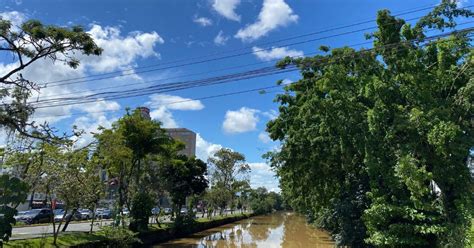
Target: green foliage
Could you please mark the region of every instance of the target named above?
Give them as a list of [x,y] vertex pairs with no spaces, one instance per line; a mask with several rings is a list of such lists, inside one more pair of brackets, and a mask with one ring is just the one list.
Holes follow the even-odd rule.
[[354,247],[464,247],[473,211],[472,192],[472,180],[465,162],[468,148],[474,144],[472,113],[474,105],[473,82],[473,50],[468,34],[458,34],[438,40],[421,43],[404,41],[424,38],[424,28],[454,28],[456,17],[472,17],[470,10],[457,10],[454,1],[444,1],[413,27],[403,20],[391,16],[390,11],[380,11],[377,20],[379,29],[370,36],[374,41],[374,50],[357,51],[348,47],[335,49],[326,55],[318,55],[311,58],[285,59],[278,63],[279,67],[294,65],[300,68],[302,79],[286,87],[286,93],[278,96],[280,117],[268,122],[267,129],[271,138],[282,142],[281,151],[268,154],[268,158],[279,175],[283,196],[292,208],[307,215],[310,220],[331,231],[338,244]]
[[28,191],[28,185],[24,182],[17,178],[5,174],[0,176],[0,246],[2,246],[3,242],[8,242],[8,241],[12,234],[12,227],[16,222],[14,218],[17,212],[16,207],[19,204],[23,203],[26,199]]
[[234,204],[236,194],[246,188],[245,186],[248,185],[248,180],[247,176],[250,171],[250,166],[245,161],[245,157],[243,154],[224,148],[222,148],[213,155],[215,156],[208,159],[208,163],[210,164],[211,190],[210,198],[214,205],[221,208],[221,210],[227,206]]
[[113,227],[105,226],[101,228],[101,230],[106,238],[110,247],[115,247],[122,248],[131,247],[132,245],[141,243],[140,239],[138,238],[137,237],[137,233],[134,232],[124,228],[118,227]]
[[[102,51],[95,43],[92,37],[79,26],[68,28],[50,25],[45,25],[37,20],[30,20],[25,22],[19,27],[12,27],[11,21],[0,19],[0,51],[4,52],[4,56],[11,57],[17,62],[15,66],[0,75],[0,84],[3,88],[0,91],[0,99],[4,99],[9,98],[8,104],[3,104],[0,108],[0,127],[15,130],[24,135],[43,138],[50,138],[51,131],[47,126],[43,125],[38,126],[28,121],[29,116],[34,112],[34,107],[26,101],[31,95],[33,90],[40,90],[37,84],[22,77],[21,72],[30,65],[42,59],[46,59],[53,62],[60,61],[73,68],[77,68],[79,61],[74,54],[79,53],[86,55],[100,55]],[[26,129],[32,126],[37,128],[32,132]],[[38,133],[43,130],[43,134]]]
[[206,190],[208,182],[206,178],[207,172],[207,164],[200,159],[192,158],[188,158],[185,156],[180,155],[174,160],[161,164],[160,167],[159,179],[163,185],[163,189],[169,192],[172,201],[175,206],[175,211],[179,211],[181,207],[185,204],[186,197],[193,195],[193,194],[198,195]]
[[179,231],[184,232],[192,230],[196,225],[196,221],[192,215],[190,214],[186,214],[184,215],[177,215],[171,227],[174,231]]
[[152,209],[154,205],[154,201],[148,193],[140,192],[133,197],[132,202],[130,213],[131,221],[130,226],[130,230],[135,231],[141,231],[148,230],[148,223],[149,219],[152,215]]
[[[108,129],[101,128],[101,133],[94,135],[98,142],[94,156],[97,162],[101,164],[108,174],[109,178],[117,179],[118,207],[120,210],[124,205],[129,206],[131,197],[143,196],[155,188],[158,166],[157,160],[162,159],[168,161],[173,156],[172,149],[174,143],[161,127],[160,122],[144,117],[138,109],[131,113],[129,112],[117,121],[112,124],[112,128]],[[138,228],[147,228],[142,219],[135,219],[138,221],[131,226],[135,230]],[[153,206],[149,208],[151,212]]]
[[274,210],[282,210],[282,200],[280,195],[274,192],[269,192],[265,189],[267,188],[260,187],[251,191],[250,196],[250,206],[254,213],[257,214],[263,214],[270,213]]

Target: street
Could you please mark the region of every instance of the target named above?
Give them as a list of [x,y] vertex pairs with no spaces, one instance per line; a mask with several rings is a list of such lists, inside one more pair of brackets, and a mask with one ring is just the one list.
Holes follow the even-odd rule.
[[[42,237],[46,235],[52,235],[53,231],[53,224],[44,225],[39,225],[19,227],[15,227],[13,228],[11,240],[25,239],[32,238]],[[73,222],[68,225],[67,232],[86,232],[90,230],[90,222]],[[109,220],[101,220],[94,221],[94,226],[93,230],[96,231],[102,226],[109,225],[113,222],[110,218]],[[170,223],[171,221],[168,216],[160,218],[161,223]],[[150,218],[149,223],[156,223],[154,218]],[[202,213],[197,213],[196,216],[198,218],[202,218]],[[230,214],[230,211],[225,211],[224,213]],[[205,214],[203,218],[207,218],[207,214]],[[234,211],[235,214],[239,211]],[[60,228],[62,229],[63,224]]]

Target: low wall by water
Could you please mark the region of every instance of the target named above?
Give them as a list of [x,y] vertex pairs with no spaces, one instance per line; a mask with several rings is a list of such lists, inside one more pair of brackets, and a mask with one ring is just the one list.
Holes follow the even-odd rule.
[[146,246],[168,241],[169,240],[180,238],[198,232],[217,227],[235,222],[241,220],[246,219],[253,216],[250,214],[246,214],[244,215],[227,217],[223,219],[210,220],[206,222],[197,222],[192,226],[187,226],[186,229],[179,230],[167,229],[163,229],[139,234],[139,238],[143,241],[142,247],[144,245]]
[[[217,227],[235,222],[241,220],[246,219],[253,216],[253,214],[243,214],[238,216],[231,216],[225,217],[221,219],[215,219],[207,220],[204,222],[195,222],[192,226],[188,226],[180,230],[176,230],[171,228],[167,228],[139,233],[138,237],[142,242],[141,244],[137,244],[136,247],[152,246],[152,245],[171,240],[181,238],[194,233]],[[99,242],[92,242],[76,246],[73,247],[77,248],[107,247],[108,247],[108,241],[101,241]]]

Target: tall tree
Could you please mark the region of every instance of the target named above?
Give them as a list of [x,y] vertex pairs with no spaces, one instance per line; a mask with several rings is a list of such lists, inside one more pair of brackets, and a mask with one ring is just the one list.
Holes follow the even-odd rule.
[[[208,182],[206,178],[207,172],[207,164],[200,159],[192,158],[188,158],[184,155],[180,155],[169,163],[164,163],[160,165],[160,175],[159,179],[163,184],[163,189],[169,192],[169,194],[173,203],[173,209],[177,217],[182,206],[185,205],[187,197],[200,194],[207,188]],[[193,211],[190,208],[189,211]]]
[[243,182],[248,180],[247,176],[250,171],[250,166],[246,163],[244,155],[226,148],[222,148],[214,154],[214,156],[209,158],[207,162],[211,165],[210,167],[211,183],[212,187],[221,188],[227,198],[225,205],[218,206],[221,208],[221,214],[226,205],[235,203],[235,197],[240,188],[246,184]]
[[469,33],[459,32],[446,38],[430,39],[423,33],[428,28],[450,29],[455,27],[456,17],[472,17],[470,10],[457,9],[456,2],[445,0],[414,26],[390,15],[389,11],[380,11],[377,18],[378,30],[370,36],[374,41],[374,49],[356,50],[349,48],[334,49],[326,55],[297,59],[285,58],[278,66],[296,66],[300,68],[302,79],[286,87],[286,93],[278,96],[280,116],[269,123],[267,128],[272,138],[282,142],[282,151],[272,154],[270,158],[279,175],[283,194],[294,209],[309,215],[310,219],[332,232],[338,244],[354,247],[429,247],[444,246],[463,247],[472,216],[472,181],[465,163],[468,148],[474,143],[472,111],[474,99],[472,73],[473,54]]
[[[139,203],[138,198],[143,199],[149,199],[149,196],[143,196],[150,193],[147,187],[142,184],[145,173],[144,169],[146,165],[156,166],[156,164],[150,162],[155,157],[159,155],[166,157],[169,153],[168,149],[172,140],[161,127],[160,122],[152,120],[142,115],[139,110],[135,110],[128,113],[117,121],[113,123],[110,129],[101,128],[101,132],[95,135],[98,141],[96,153],[96,156],[107,171],[110,178],[114,178],[118,180],[118,185],[119,197],[118,206],[121,212],[125,203],[133,211],[132,201],[132,197],[138,197],[133,202]],[[135,220],[139,223],[143,223],[143,220]],[[148,224],[148,218],[143,218]],[[145,213],[151,212],[151,208]],[[146,225],[139,225],[146,228]],[[135,215],[140,217],[140,214]]]
[[25,68],[42,59],[46,59],[54,62],[57,61],[63,62],[73,68],[76,68],[79,64],[79,60],[74,57],[74,53],[78,52],[87,55],[100,55],[102,51],[95,43],[89,34],[85,32],[83,28],[79,26],[68,28],[50,25],[43,25],[40,21],[34,20],[30,20],[25,22],[18,27],[13,26],[9,20],[2,20],[0,17],[0,52],[4,52],[5,57],[11,56],[16,63],[11,67],[13,68],[0,75],[0,98],[4,104],[0,105],[0,127],[16,131],[24,135],[40,137],[39,133],[32,133],[28,131],[28,127],[35,126],[33,122],[28,121],[29,116],[34,112],[34,107],[31,103],[27,101],[34,91],[40,91],[40,85],[35,81],[38,79],[28,79],[23,77],[21,73]]
[[23,203],[27,196],[28,189],[28,185],[19,179],[6,174],[0,176],[0,247],[3,247],[3,243],[8,241],[12,234],[12,227],[16,222],[14,218],[17,212],[16,208],[19,204]]

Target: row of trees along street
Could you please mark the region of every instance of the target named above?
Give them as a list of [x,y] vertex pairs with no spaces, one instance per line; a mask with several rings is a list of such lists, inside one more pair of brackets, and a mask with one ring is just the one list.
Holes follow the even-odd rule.
[[[4,152],[5,160],[4,167],[9,168],[14,179],[20,179],[24,185],[22,193],[25,202],[27,192],[43,192],[48,196],[45,200],[52,206],[54,200],[58,199],[64,203],[64,216],[80,208],[96,209],[106,194],[110,194],[110,187],[116,187],[114,198],[117,224],[122,228],[128,228],[134,232],[147,231],[153,208],[159,205],[159,199],[167,195],[171,200],[175,226],[193,220],[198,203],[203,216],[206,211],[208,217],[224,214],[224,210],[230,208],[232,213],[235,209],[242,211],[255,207],[258,213],[265,213],[281,206],[281,201],[275,193],[271,194],[272,200],[267,205],[254,203],[269,194],[263,189],[252,190],[249,185],[248,173],[250,169],[242,154],[225,148],[218,151],[209,160],[209,165],[200,159],[177,154],[185,146],[182,142],[174,140],[161,128],[159,122],[143,117],[138,109],[117,120],[110,129],[100,128],[100,132],[95,135],[95,141],[89,145],[81,148],[75,147],[75,142],[82,133],[76,132],[77,136],[52,143],[24,137],[16,139],[16,143],[11,143]],[[63,220],[56,225],[53,221],[54,238],[59,234]],[[190,213],[185,216],[179,212],[185,205]],[[123,213],[124,208],[130,209],[130,221]],[[109,179],[104,181],[100,176],[105,170]],[[16,194],[17,189],[11,188],[12,194]],[[160,212],[156,217],[164,214]]]
[[[127,228],[135,232],[147,230],[152,208],[157,206],[161,197],[168,196],[171,200],[175,225],[194,220],[193,210],[200,204],[201,210],[211,217],[228,209],[249,210],[252,201],[262,201],[262,197],[269,197],[265,211],[258,209],[259,214],[282,206],[277,194],[269,194],[263,189],[254,190],[250,188],[248,175],[250,170],[243,154],[227,149],[220,149],[207,163],[194,157],[189,158],[178,153],[185,145],[169,137],[161,127],[161,123],[142,116],[139,110],[131,111],[112,124],[111,128],[99,128],[99,132],[94,134],[94,139],[89,145],[78,147],[78,141],[84,133],[80,130],[73,129],[70,135],[59,136],[47,123],[39,124],[29,121],[35,107],[25,101],[40,87],[34,82],[24,78],[18,73],[39,59],[46,59],[65,63],[74,68],[80,63],[72,54],[77,53],[99,57],[102,51],[81,27],[66,28],[54,26],[46,26],[35,20],[27,21],[20,27],[12,27],[9,21],[0,19],[0,51],[8,53],[18,60],[18,66],[0,77],[0,99],[8,104],[0,104],[0,128],[11,132],[7,147],[1,149],[2,167],[9,173],[0,176],[0,244],[9,240],[15,220],[16,206],[33,199],[27,199],[28,193],[40,192],[46,194],[45,205],[54,206],[57,199],[64,204],[64,216],[81,208],[95,210],[114,186],[117,192],[112,195],[116,217],[115,227],[123,230]],[[58,224],[53,221],[54,239],[55,244],[62,226],[66,230],[69,220],[62,219]],[[187,202],[189,214],[184,217],[179,211]],[[130,209],[130,220],[126,219],[123,212],[124,207]],[[104,171],[109,179],[100,178]]]
[[308,216],[310,221],[331,232],[338,245],[353,247],[468,247],[473,210],[473,181],[466,163],[469,148],[474,144],[474,66],[471,30],[429,40],[427,31],[442,33],[456,28],[456,20],[469,20],[474,14],[468,9],[460,9],[455,1],[445,0],[414,25],[393,16],[387,10],[379,11],[377,18],[378,30],[367,37],[373,39],[373,49],[357,50],[346,47],[331,50],[327,47],[320,47],[325,54],[304,58],[286,58],[278,64],[282,67],[296,65],[300,70],[302,79],[285,87],[286,93],[277,96],[280,115],[266,126],[272,139],[282,141],[281,151],[268,154],[279,177],[283,196],[294,209]]
[[[445,31],[456,30],[456,21],[470,19],[474,14],[468,9],[458,8],[457,1],[444,0],[428,14],[412,25],[385,10],[379,11],[377,18],[378,30],[366,36],[373,41],[373,48],[357,50],[347,47],[332,49],[322,45],[323,55],[301,58],[287,57],[276,65],[281,68],[295,66],[301,70],[301,80],[285,86],[285,93],[278,95],[279,116],[268,123],[267,129],[272,139],[281,141],[281,149],[266,155],[279,176],[283,198],[293,209],[307,216],[309,221],[331,232],[338,245],[357,247],[464,247],[469,245],[469,231],[474,211],[473,180],[466,165],[467,150],[474,144],[474,96],[472,28],[450,33]],[[21,135],[3,151],[5,164],[11,167],[12,175],[0,176],[0,225],[2,240],[8,240],[16,211],[14,207],[24,201],[28,192],[39,191],[56,196],[66,203],[67,212],[78,207],[95,208],[107,188],[98,175],[103,170],[117,180],[116,209],[131,208],[130,224],[120,217],[119,228],[138,231],[147,229],[151,209],[160,197],[167,194],[172,200],[175,217],[187,197],[191,206],[203,199],[209,213],[221,213],[227,208],[252,208],[258,212],[265,212],[281,204],[281,198],[262,189],[251,190],[248,181],[249,168],[243,155],[227,149],[221,150],[207,162],[178,155],[183,144],[169,138],[157,122],[144,118],[136,111],[130,112],[114,123],[111,128],[102,128],[90,145],[78,148],[74,142],[83,134],[77,130],[69,137],[56,137],[51,126],[32,123],[28,119],[35,109],[26,101],[39,86],[18,73],[39,59],[58,60],[76,68],[79,62],[69,54],[74,51],[93,56],[100,55],[102,51],[80,27],[66,28],[42,25],[39,21],[27,21],[17,31],[8,21],[0,20],[0,50],[18,59],[18,66],[0,77],[0,99],[7,104],[0,105],[0,126]],[[188,223],[189,218],[178,215],[174,224]]]

